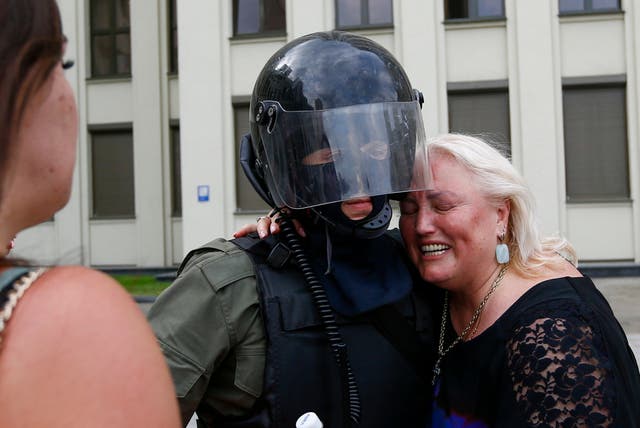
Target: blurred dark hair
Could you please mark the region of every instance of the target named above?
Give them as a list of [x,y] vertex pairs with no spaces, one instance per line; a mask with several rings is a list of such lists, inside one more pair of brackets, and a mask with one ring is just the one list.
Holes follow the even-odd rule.
[[[0,6],[0,171],[4,171],[11,144],[15,144],[15,138],[21,123],[25,109],[29,101],[42,86],[63,54],[65,38],[62,32],[60,13],[55,0],[1,0]],[[0,176],[0,181],[5,177]]]

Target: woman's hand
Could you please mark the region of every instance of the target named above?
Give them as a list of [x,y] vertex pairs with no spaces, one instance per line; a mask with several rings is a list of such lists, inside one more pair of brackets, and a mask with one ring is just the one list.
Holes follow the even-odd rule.
[[[256,224],[246,224],[233,234],[234,238],[237,238],[245,236],[252,232],[257,232],[258,236],[263,239],[272,234],[276,234],[280,232],[280,227],[278,219],[279,215],[278,212],[271,217],[267,216],[258,217]],[[306,233],[300,223],[294,219],[293,224],[296,231],[301,237],[306,237]]]
[[279,225],[268,216],[264,216],[259,218],[258,216],[256,224],[246,224],[233,234],[234,237],[237,238],[245,236],[253,232],[257,232],[259,237],[262,239],[268,236],[273,233],[279,233]]

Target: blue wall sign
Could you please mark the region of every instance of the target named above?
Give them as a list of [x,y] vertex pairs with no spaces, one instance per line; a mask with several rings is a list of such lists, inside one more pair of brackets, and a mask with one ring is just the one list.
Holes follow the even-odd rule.
[[201,202],[207,202],[209,201],[210,189],[208,185],[198,185],[197,187],[198,201]]

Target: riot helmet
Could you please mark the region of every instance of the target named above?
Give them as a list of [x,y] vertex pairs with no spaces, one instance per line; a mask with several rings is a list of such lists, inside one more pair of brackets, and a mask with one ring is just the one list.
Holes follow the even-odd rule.
[[[368,38],[340,31],[314,33],[295,39],[280,49],[267,61],[256,81],[250,103],[250,143],[247,135],[241,149],[241,162],[249,179],[262,197],[273,207],[287,207],[294,210],[309,208],[330,224],[337,226],[343,224],[352,229],[376,229],[376,236],[385,231],[392,216],[386,196],[427,188],[425,137],[421,113],[422,95],[413,89],[403,68],[386,49]],[[339,202],[360,197],[372,197],[373,211],[362,221],[352,222],[339,211]]]

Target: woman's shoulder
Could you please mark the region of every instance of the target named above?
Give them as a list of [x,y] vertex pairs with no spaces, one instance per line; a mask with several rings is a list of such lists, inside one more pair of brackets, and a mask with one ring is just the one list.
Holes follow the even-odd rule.
[[[120,416],[131,421],[122,425],[123,420],[113,419],[111,426],[131,426],[133,421],[144,424],[151,406],[164,406],[169,410],[168,422],[173,419],[172,389],[169,374],[152,332],[142,312],[128,293],[108,275],[88,268],[75,266],[50,268],[25,293],[8,325],[0,353],[0,403],[11,397],[12,408],[1,411],[8,417],[24,418],[28,406],[36,406],[43,415],[64,419],[70,418],[68,426],[76,426],[81,419],[101,421],[110,407],[124,409]],[[139,402],[138,408],[126,403],[138,400],[130,395],[144,393],[146,399]],[[24,399],[25,406],[19,404]],[[107,426],[99,423],[95,426]]]
[[552,316],[563,316],[580,310],[584,299],[584,294],[576,289],[584,289],[592,295],[595,287],[592,281],[587,277],[581,276],[550,276],[542,276],[528,280],[528,284],[522,287],[523,291],[513,302],[501,317],[503,325],[509,330],[514,327],[513,323],[526,322],[537,316],[547,317]]
[[[124,344],[131,340],[146,336],[149,330],[144,315],[128,292],[111,277],[99,271],[80,266],[62,266],[49,269],[40,277],[24,295],[15,319],[16,328],[20,328],[22,322],[40,326],[38,330],[29,331],[40,336],[38,341],[44,341],[48,338],[73,345],[75,339],[80,344],[93,344],[94,349],[105,349],[115,343]],[[60,331],[65,331],[65,335],[60,335]]]
[[[83,357],[102,358],[101,350],[113,348],[113,344],[127,344],[123,337],[138,338],[140,329],[146,328],[144,316],[133,300],[123,288],[107,275],[88,268],[76,266],[50,268],[36,280],[20,299],[7,325],[0,357],[4,357],[15,352],[21,358],[27,360],[37,360],[40,355],[52,355],[59,354],[69,361]],[[123,329],[128,333],[123,336]]]
[[48,269],[34,284],[29,291],[24,294],[22,306],[35,316],[47,313],[55,316],[59,322],[66,322],[76,324],[82,324],[85,317],[89,317],[96,323],[106,322],[119,324],[129,322],[134,318],[140,318],[140,312],[131,296],[111,277],[99,271],[81,266],[61,266]]

